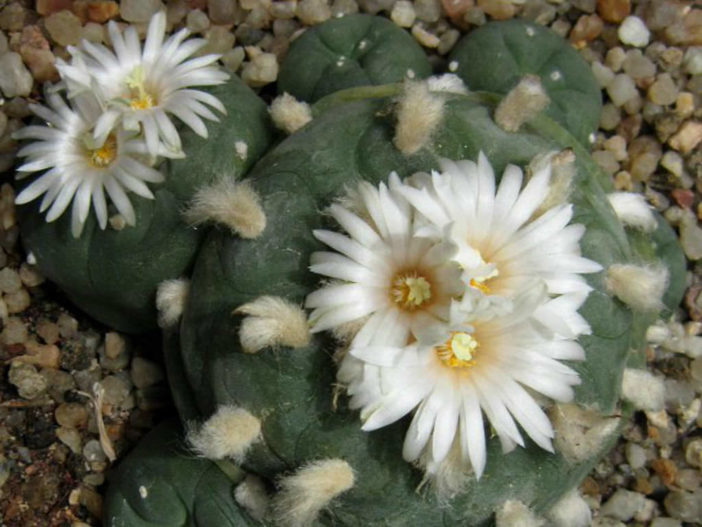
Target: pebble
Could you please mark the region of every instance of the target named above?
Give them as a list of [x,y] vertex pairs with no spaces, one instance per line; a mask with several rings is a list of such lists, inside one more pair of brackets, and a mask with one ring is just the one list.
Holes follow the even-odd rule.
[[90,21],[95,23],[102,24],[115,17],[120,14],[120,8],[116,1],[90,1],[87,6],[87,16]]
[[394,5],[391,14],[391,18],[394,23],[400,27],[408,28],[412,26],[415,20],[416,16],[415,10],[413,4],[408,0],[398,0]]
[[235,47],[222,55],[221,60],[223,64],[229,71],[234,72],[238,71],[245,58],[245,50],[241,47]]
[[105,342],[104,351],[106,358],[113,359],[117,359],[128,353],[128,348],[126,339],[120,334],[116,332],[108,332],[105,336]]
[[698,490],[694,492],[676,491],[672,491],[665,497],[664,502],[665,508],[668,514],[674,518],[687,522],[697,522],[702,521],[702,492]]
[[25,96],[29,95],[33,86],[33,80],[32,76],[23,63],[21,57],[18,53],[10,51],[0,56],[0,89],[6,97]]
[[70,428],[58,427],[55,432],[57,438],[71,450],[75,454],[80,454],[82,450],[82,440],[80,432],[74,428]]
[[198,55],[204,55],[213,53],[220,54],[226,53],[233,47],[236,41],[236,37],[230,30],[228,26],[216,25],[210,27],[205,33],[205,37],[207,40],[207,44],[199,50]]
[[677,471],[675,479],[675,484],[682,489],[685,490],[693,491],[699,488],[702,483],[702,476],[699,470],[691,469],[682,469]]
[[236,0],[210,0],[207,3],[207,7],[210,20],[215,24],[230,24],[235,21],[238,11]]
[[82,31],[82,25],[80,19],[69,10],[64,10],[50,15],[44,19],[46,29],[53,40],[61,46],[76,45],[80,42]]
[[691,75],[698,75],[702,74],[702,45],[698,46],[693,46],[688,48],[685,52],[683,60],[685,71]]
[[18,2],[13,2],[4,6],[0,11],[0,29],[7,31],[21,31],[26,24],[26,21],[28,17],[28,11]]
[[104,378],[100,383],[104,390],[104,403],[118,408],[124,400],[129,396],[131,389],[129,383],[123,377],[116,375],[111,375]]
[[354,14],[359,12],[359,7],[358,3],[354,0],[334,0],[331,6],[332,17],[339,17],[344,16],[350,14]]
[[59,330],[60,336],[64,338],[72,337],[76,335],[78,331],[78,322],[76,319],[65,313],[61,313],[58,318],[57,323]]
[[195,33],[199,33],[205,30],[210,27],[210,22],[209,18],[206,13],[200,10],[194,10],[189,12],[186,18],[186,26],[191,32]]
[[620,71],[627,56],[627,55],[623,48],[617,46],[608,50],[605,59],[605,64],[616,73]]
[[683,154],[687,154],[694,150],[702,140],[702,122],[700,122],[689,120],[682,124],[679,130],[669,139],[668,144],[673,148]]
[[651,522],[650,527],[682,527],[682,523],[678,520],[673,518],[661,517],[657,517]]
[[592,15],[584,15],[579,18],[572,30],[569,37],[570,40],[576,48],[580,49],[587,45],[587,43],[592,41],[599,37],[604,27],[602,19],[598,15],[594,14]]
[[241,76],[243,81],[250,86],[259,87],[274,82],[277,78],[279,68],[277,58],[272,53],[261,53],[254,57],[251,61],[244,64]]
[[329,6],[325,0],[302,0],[297,4],[296,13],[297,17],[306,25],[316,25],[328,20],[331,16],[331,11]]
[[627,461],[633,470],[645,467],[647,459],[646,452],[642,447],[635,443],[627,443],[625,450]]
[[516,13],[516,7],[510,0],[478,0],[477,4],[485,14],[489,15],[495,20],[505,20],[513,18]]
[[26,343],[28,336],[28,331],[24,323],[20,318],[14,317],[9,317],[5,323],[2,333],[0,335],[0,339],[4,345],[21,344]]
[[644,495],[639,493],[620,488],[616,490],[606,503],[601,507],[601,514],[623,521],[627,521],[632,519],[636,513],[643,509],[645,505],[646,499]]
[[597,0],[597,11],[600,17],[607,22],[614,23],[618,23],[625,19],[631,12],[631,4],[630,0]]
[[1,55],[7,52],[9,48],[8,41],[6,36],[4,32],[0,30],[0,55]]
[[153,385],[164,379],[164,374],[162,368],[157,364],[142,357],[135,357],[132,362],[130,375],[134,386],[139,389],[148,387]]
[[91,366],[92,367],[77,371],[73,373],[73,378],[80,390],[86,393],[92,393],[93,389],[93,385],[101,379],[102,373],[98,365]]
[[100,443],[98,440],[92,439],[87,442],[83,448],[83,455],[88,462],[103,462],[107,459]]
[[613,71],[609,68],[598,61],[594,61],[591,66],[591,69],[594,76],[601,88],[606,88],[614,79],[615,75]]
[[128,22],[137,23],[148,23],[153,14],[166,8],[160,0],[121,0],[119,7],[120,14],[122,19]]
[[438,0],[414,0],[414,8],[417,18],[422,21],[428,23],[434,23],[438,21],[441,15],[441,6]]
[[13,361],[10,366],[8,377],[9,382],[16,387],[20,397],[29,400],[35,399],[41,395],[46,391],[47,385],[45,378],[39,374],[35,366],[19,361]]
[[612,101],[616,106],[621,107],[629,100],[639,95],[634,82],[627,74],[617,74],[609,84],[606,89],[609,96]]
[[17,271],[8,267],[4,267],[0,272],[0,290],[3,293],[14,293],[20,290],[22,286],[22,283],[20,275]]
[[26,289],[23,288],[18,291],[4,295],[3,298],[9,314],[16,314],[21,313],[29,307],[31,303],[31,299],[29,294]]
[[58,405],[55,411],[55,417],[57,422],[62,426],[68,428],[84,428],[87,424],[89,416],[88,411],[84,405],[79,403],[63,403]]
[[413,36],[418,43],[423,46],[429,48],[437,48],[440,43],[440,38],[426,30],[419,24],[415,24],[412,28],[411,32]]
[[619,124],[621,120],[621,113],[618,107],[611,103],[607,103],[603,106],[600,118],[600,127],[605,130],[610,131],[614,130]]
[[622,43],[636,47],[644,47],[649,44],[650,32],[643,20],[636,16],[632,15],[625,18],[619,27],[618,32],[619,39]]
[[437,48],[438,53],[441,55],[445,55],[449,53],[453,48],[459,39],[461,35],[459,31],[454,29],[449,29],[442,34],[440,38],[440,42]]
[[59,369],[45,368],[39,373],[46,379],[48,392],[52,399],[58,403],[65,402],[65,396],[70,390],[74,390],[76,388],[76,384],[72,376],[67,372]]
[[614,153],[606,150],[600,150],[592,152],[592,157],[595,162],[607,173],[612,176],[619,171],[619,164]]
[[694,467],[702,468],[702,438],[696,438],[687,443],[685,450],[685,459],[688,464]]
[[671,77],[668,73],[663,73],[658,76],[656,80],[649,88],[647,93],[648,97],[653,103],[664,106],[675,103],[678,95],[678,89]]
[[625,73],[634,79],[642,79],[655,76],[656,68],[655,64],[638,49],[631,49],[626,54],[626,58],[622,64]]

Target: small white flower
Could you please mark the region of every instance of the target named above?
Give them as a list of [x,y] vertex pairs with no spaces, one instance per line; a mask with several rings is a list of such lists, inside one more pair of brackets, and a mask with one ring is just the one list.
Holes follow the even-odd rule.
[[390,177],[389,187],[382,183],[378,190],[368,183],[360,183],[355,205],[361,209],[357,214],[337,202],[329,208],[329,213],[347,232],[348,236],[326,230],[314,230],[314,236],[337,252],[315,252],[311,258],[311,271],[337,280],[310,294],[306,301],[306,307],[313,308],[310,318],[315,333],[368,317],[353,341],[356,346],[384,343],[390,345],[403,345],[411,335],[418,336],[436,323],[446,319],[453,296],[461,294],[460,270],[452,261],[456,247],[449,241],[414,236],[412,211],[395,189],[402,184],[394,172]]
[[512,164],[507,167],[497,187],[492,166],[481,152],[477,164],[471,161],[442,161],[443,173],[417,174],[412,178],[415,187],[405,184],[398,189],[426,220],[427,226],[419,231],[433,236],[450,228],[450,239],[460,247],[456,259],[464,271],[464,282],[491,296],[509,297],[541,280],[545,282],[550,295],[560,295],[544,304],[534,315],[547,323],[552,322],[548,329],[567,337],[581,333],[587,324],[576,312],[566,319],[554,319],[540,312],[563,308],[563,304],[580,306],[591,289],[580,274],[601,271],[601,265],[581,256],[579,242],[585,231],[584,225],[569,224],[573,213],[572,204],[557,205],[535,219],[534,214],[549,193],[550,164],[544,164],[522,189],[522,170]]
[[390,424],[417,409],[405,437],[403,456],[408,462],[417,461],[426,449],[431,457],[426,469],[430,472],[445,459],[455,441],[459,443],[462,461],[480,477],[487,461],[483,412],[498,436],[505,452],[524,445],[517,423],[535,443],[552,452],[553,428],[547,416],[525,387],[558,401],[570,401],[573,396],[572,386],[579,383],[578,374],[558,360],[583,360],[585,351],[573,340],[550,338],[537,328],[530,314],[548,298],[542,282],[516,296],[508,314],[472,322],[470,326],[451,325],[442,339],[429,345],[418,342],[402,347],[380,346],[351,349],[340,365],[351,395],[350,408],[361,408],[362,430],[371,431]]
[[75,109],[70,109],[58,93],[46,93],[49,106],[31,105],[32,111],[47,122],[47,126],[32,125],[21,129],[14,134],[14,138],[34,140],[19,151],[18,155],[26,158],[25,163],[17,169],[17,178],[22,179],[36,172],[46,171],[22,190],[16,199],[16,203],[25,204],[43,195],[40,212],[48,210],[46,220],[52,222],[61,216],[72,201],[72,232],[74,237],[79,237],[82,231],[92,203],[101,229],[105,229],[108,218],[105,191],[128,224],[134,225],[136,220],[134,210],[127,195],[127,190],[149,199],[155,197],[144,182],[159,183],[164,179],[160,172],[143,163],[142,159],[147,156],[144,141],[132,139],[125,131],[112,130],[100,147],[96,145],[92,135],[93,126],[101,111],[98,102],[89,94],[77,96],[72,100]]
[[149,153],[155,156],[159,151],[159,142],[165,146],[169,157],[182,157],[181,142],[177,131],[167,114],[174,114],[200,136],[207,137],[207,129],[202,119],[219,120],[207,105],[225,114],[225,108],[217,98],[205,92],[188,88],[195,86],[209,86],[224,83],[229,75],[212,65],[220,56],[212,54],[188,59],[207,43],[204,39],[186,39],[189,30],[183,29],[165,41],[166,17],[164,12],[158,12],[150,21],[144,46],[142,50],[136,28],[130,25],[122,34],[114,21],[107,25],[114,52],[102,45],[83,41],[82,49],[68,48],[74,60],[69,64],[58,61],[57,66],[72,95],[87,91],[94,91],[108,104],[108,108],[96,123],[94,134],[98,144],[102,144],[118,121],[128,130],[143,131]]

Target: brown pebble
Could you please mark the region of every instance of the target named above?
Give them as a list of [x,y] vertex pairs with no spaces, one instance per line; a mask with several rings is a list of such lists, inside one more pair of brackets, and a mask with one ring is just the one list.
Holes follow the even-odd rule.
[[634,114],[622,119],[616,129],[617,134],[624,137],[627,141],[628,144],[639,135],[643,120],[642,116],[639,114]]
[[15,360],[45,368],[57,369],[60,364],[60,352],[57,346],[53,345],[44,345],[40,344],[34,340],[29,340],[25,343],[25,347],[27,354],[17,357]]
[[104,23],[111,19],[116,17],[119,13],[119,5],[113,1],[93,1],[87,3],[87,17],[91,22]]
[[452,21],[455,24],[461,27],[465,26],[463,19],[465,13],[475,5],[475,0],[442,0],[441,3],[447,15]]
[[654,492],[654,488],[649,479],[642,477],[637,477],[634,484],[633,489],[635,491],[641,493],[645,495],[649,495]]
[[66,9],[71,9],[73,0],[36,0],[36,10],[38,14],[43,15],[47,15]]
[[102,518],[102,512],[103,500],[100,494],[86,486],[82,486],[80,490],[80,497],[79,495],[80,504],[85,507],[94,518]]
[[631,13],[631,4],[630,0],[597,0],[597,12],[601,18],[607,22],[614,23],[618,23],[624,20]]
[[602,20],[598,15],[594,14],[592,15],[584,15],[580,17],[571,31],[569,38],[571,42],[576,48],[580,49],[586,46],[588,42],[595,40],[602,32],[604,25]]
[[2,297],[6,305],[9,314],[16,314],[21,313],[27,309],[31,304],[31,299],[29,294],[26,289],[22,288],[14,293],[7,294]]
[[505,20],[513,18],[516,13],[516,7],[511,1],[505,0],[478,0],[478,5],[484,12],[486,14],[496,20]]
[[702,45],[702,9],[690,9],[683,19],[671,25],[666,28],[664,34],[669,44],[689,46],[697,46]]
[[34,266],[24,263],[20,266],[19,275],[22,282],[25,286],[30,288],[38,286],[42,284],[45,280],[45,279]]
[[671,195],[677,204],[681,207],[687,209],[691,208],[694,201],[694,194],[691,190],[687,189],[682,189],[678,188],[671,191]]
[[36,323],[36,332],[46,344],[54,344],[59,341],[60,336],[59,329],[58,325],[46,319],[43,319]]
[[63,403],[58,405],[54,413],[55,418],[57,423],[64,427],[73,429],[78,428],[84,428],[87,424],[89,416],[88,411],[84,405],[79,403]]
[[596,480],[589,476],[583,480],[580,486],[580,491],[583,495],[592,496],[598,496],[602,493],[599,485]]
[[666,486],[670,486],[674,483],[677,471],[677,468],[674,462],[669,459],[658,458],[652,461],[651,464],[652,469],[656,472]]

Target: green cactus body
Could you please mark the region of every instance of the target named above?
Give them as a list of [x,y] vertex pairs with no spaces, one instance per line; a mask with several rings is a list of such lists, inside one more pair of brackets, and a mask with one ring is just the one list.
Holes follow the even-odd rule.
[[[429,525],[458,521],[476,525],[487,520],[503,500],[513,497],[542,510],[553,504],[565,489],[577,483],[617,436],[615,432],[588,461],[575,465],[532,446],[503,457],[495,440],[489,448],[488,470],[480,482],[470,482],[468,490],[447,509],[438,509],[433,497],[414,494],[422,476],[399,456],[405,422],[371,433],[361,433],[355,412],[332,408],[334,373],[331,342],[319,339],[306,349],[274,351],[269,349],[255,355],[241,353],[238,347],[239,318],[231,314],[238,306],[262,295],[278,295],[299,303],[315,287],[316,278],[307,271],[310,253],[319,247],[310,233],[324,221],[317,211],[329,203],[343,185],[361,177],[376,184],[394,170],[403,176],[435,166],[437,157],[472,158],[483,149],[498,172],[508,163],[525,164],[540,151],[576,144],[569,134],[548,120],[549,130],[558,130],[558,137],[543,137],[538,122],[521,134],[506,134],[490,120],[490,107],[475,101],[475,97],[453,96],[448,103],[447,120],[430,147],[413,157],[404,157],[392,147],[392,120],[388,113],[389,99],[359,101],[334,108],[279,145],[258,164],[250,178],[263,199],[263,206],[270,221],[261,238],[250,241],[237,240],[220,231],[213,231],[204,244],[193,273],[193,292],[182,325],[182,362],[198,407],[205,417],[222,404],[237,404],[262,417],[264,443],[254,446],[243,467],[270,478],[315,458],[337,457],[347,460],[357,472],[357,485],[337,501],[328,520],[350,525],[380,525],[407,520]],[[581,312],[591,324],[593,335],[581,338],[589,360],[575,366],[583,381],[577,390],[577,401],[600,409],[606,416],[617,411],[621,374],[632,344],[641,340],[641,325],[634,325],[632,312],[606,293],[599,275],[589,280],[594,289]],[[636,259],[624,230],[608,206],[591,162],[578,157],[578,184],[572,198],[576,208],[575,221],[588,227],[582,243],[583,254],[605,265]],[[670,300],[680,296],[679,282]],[[666,239],[672,234],[661,229],[659,236]]]
[[[239,338],[242,316],[234,313],[239,307],[268,294],[299,304],[317,287],[320,279],[309,271],[311,253],[322,248],[311,232],[328,224],[321,211],[340,195],[344,187],[365,180],[378,185],[394,170],[402,177],[437,168],[440,159],[475,159],[483,151],[498,175],[509,164],[524,166],[544,152],[569,148],[575,153],[576,176],[569,199],[575,211],[572,221],[587,228],[580,244],[583,255],[607,268],[614,263],[645,263],[661,259],[670,270],[670,286],[663,300],[670,310],[679,302],[684,286],[684,260],[670,229],[662,221],[650,237],[627,230],[621,223],[606,199],[611,185],[583,146],[594,125],[586,114],[599,107],[599,94],[574,109],[559,106],[525,121],[517,132],[506,132],[492,118],[508,85],[488,85],[496,93],[440,94],[445,100],[443,120],[420,150],[408,156],[394,146],[396,98],[402,95],[401,85],[351,88],[328,96],[317,103],[314,120],[269,151],[252,170],[250,179],[267,217],[266,229],[256,239],[242,240],[221,229],[211,229],[201,247],[193,271],[189,300],[181,321],[179,340],[170,334],[165,356],[182,419],[207,418],[220,408],[228,405],[243,408],[261,420],[260,440],[250,445],[241,467],[272,482],[311,461],[333,458],[345,460],[355,472],[355,485],[334,499],[317,519],[319,525],[379,526],[384,525],[489,525],[495,512],[507,499],[519,500],[538,512],[546,512],[561,496],[580,481],[618,437],[618,427],[609,428],[585,456],[577,460],[544,451],[531,442],[505,456],[496,438],[488,440],[487,469],[479,481],[469,476],[463,491],[442,504],[428,487],[422,487],[423,473],[402,459],[402,445],[409,418],[371,432],[362,432],[357,411],[348,410],[345,397],[335,398],[334,340],[316,335],[307,347],[262,350],[255,354],[243,352]],[[655,315],[633,311],[606,291],[605,273],[587,275],[587,282],[593,289],[580,311],[593,332],[578,339],[588,359],[571,365],[581,375],[574,402],[593,410],[606,421],[630,410],[620,401],[622,372],[627,365],[640,363],[643,334]],[[506,23],[504,41],[520,40],[531,24]],[[563,65],[564,83],[580,83],[583,65]],[[528,37],[550,49],[553,40],[538,33]],[[244,525],[241,517],[235,514],[222,525]],[[552,71],[543,64],[525,68],[524,72]],[[527,64],[531,50],[520,50]],[[560,96],[546,85],[552,100]],[[492,62],[486,52],[484,67]]]
[[[181,217],[184,208],[198,188],[224,175],[240,178],[265,151],[271,139],[265,104],[236,77],[227,84],[212,89],[211,93],[220,98],[228,113],[210,127],[209,139],[203,139],[190,130],[183,133],[184,148],[188,155],[187,159],[164,162],[161,168],[168,176],[165,182],[155,189],[155,199],[133,198],[137,221],[134,227],[101,230],[92,214],[80,239],[71,236],[70,219],[66,214],[54,223],[46,223],[42,215],[37,213],[37,203],[31,203],[20,208],[21,234],[26,250],[34,254],[41,272],[60,287],[76,305],[101,322],[124,332],[141,332],[156,328],[155,294],[157,285],[164,280],[181,276],[188,273],[203,237],[204,229],[194,229],[187,226]],[[246,158],[239,156],[234,147],[235,141],[241,141],[247,145]]]
[[280,93],[286,92],[301,100],[312,102],[341,89],[365,85],[378,85],[401,81],[409,75],[419,79],[431,75],[431,67],[422,49],[409,35],[387,19],[368,15],[356,14],[337,19],[308,30],[293,43],[279,73],[278,88]]

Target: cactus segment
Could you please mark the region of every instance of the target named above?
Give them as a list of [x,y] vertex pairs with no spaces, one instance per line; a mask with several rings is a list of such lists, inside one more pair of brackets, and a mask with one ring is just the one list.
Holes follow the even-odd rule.
[[361,14],[354,14],[331,20],[308,30],[293,43],[281,67],[278,79],[278,93],[286,92],[303,101],[314,102],[327,95],[345,88],[368,85],[378,85],[402,81],[406,78],[423,79],[431,74],[430,64],[420,45],[407,33],[387,19]]
[[527,74],[538,75],[551,102],[544,112],[570,131],[584,146],[588,144],[590,134],[597,130],[601,107],[601,96],[600,89],[584,59],[559,36],[550,30],[534,23],[516,19],[508,21],[487,24],[464,37],[454,48],[448,59],[457,65],[455,73],[463,79],[470,90],[477,90],[506,94]]
[[[124,332],[141,332],[157,328],[155,297],[158,284],[165,280],[177,278],[188,273],[203,236],[203,229],[197,230],[188,227],[181,217],[181,211],[199,187],[223,176],[240,177],[268,147],[271,136],[266,104],[234,76],[229,82],[210,90],[225,106],[227,114],[209,127],[210,139],[204,139],[188,129],[182,132],[183,148],[188,154],[185,159],[164,161],[159,169],[166,174],[166,181],[154,189],[155,200],[134,197],[132,201],[136,214],[135,227],[125,226],[119,230],[109,226],[103,231],[98,226],[94,214],[89,214],[82,236],[76,239],[71,234],[70,215],[64,215],[55,222],[47,224],[35,209],[39,205],[33,202],[19,208],[21,232],[26,249],[34,254],[41,273],[57,284],[76,305],[101,322]],[[232,145],[239,140],[248,145],[246,160],[239,157]]]

